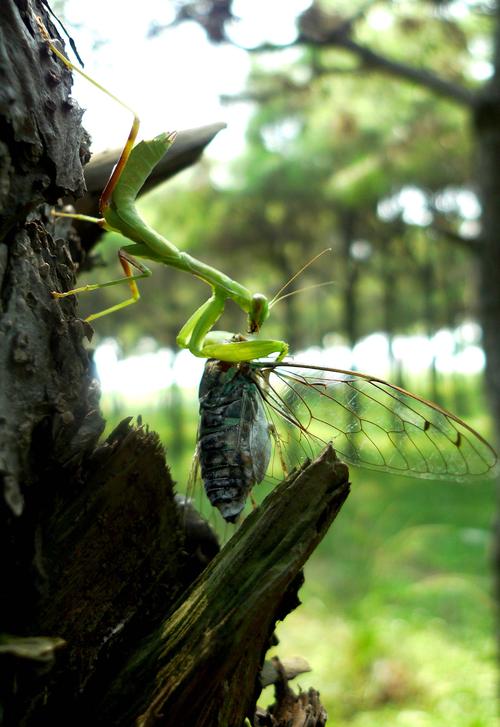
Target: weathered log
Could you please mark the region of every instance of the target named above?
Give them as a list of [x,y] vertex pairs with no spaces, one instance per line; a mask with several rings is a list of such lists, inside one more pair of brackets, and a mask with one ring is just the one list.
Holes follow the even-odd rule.
[[285,665],[277,657],[273,657],[272,663],[277,675],[275,682],[275,702],[267,710],[257,708],[254,720],[254,727],[325,727],[327,719],[327,714],[319,699],[319,693],[311,687],[306,693],[300,690],[297,695],[288,685],[289,678]]
[[[328,448],[317,460],[299,472],[295,472],[276,488],[259,508],[249,516],[226,546],[205,571],[156,635],[126,667],[119,682],[156,684],[137,723],[143,727],[181,724],[186,727],[241,726],[246,716],[252,719],[260,687],[257,677],[277,621],[297,605],[294,591],[303,566],[332,523],[349,492],[347,467],[337,460],[332,449]],[[108,713],[101,724],[121,724],[117,716]],[[155,680],[144,677],[148,671],[154,672]]]

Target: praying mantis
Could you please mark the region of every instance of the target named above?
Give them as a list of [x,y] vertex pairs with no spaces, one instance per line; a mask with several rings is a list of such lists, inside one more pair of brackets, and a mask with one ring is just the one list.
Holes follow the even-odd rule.
[[132,296],[124,301],[87,317],[88,322],[117,311],[138,301],[140,296],[136,280],[150,276],[152,272],[139,258],[167,265],[190,274],[208,284],[211,289],[211,296],[187,321],[177,336],[177,344],[200,358],[213,358],[234,363],[252,360],[276,354],[279,362],[287,355],[288,346],[284,341],[254,339],[213,329],[223,312],[227,300],[233,300],[247,316],[247,333],[250,337],[258,333],[269,314],[273,301],[269,302],[265,295],[251,292],[245,287],[222,272],[182,251],[146,223],[141,217],[135,205],[137,195],[154,168],[175,141],[175,133],[162,133],[150,140],[143,140],[136,144],[140,126],[139,116],[129,106],[76,66],[57,48],[39,17],[37,21],[42,36],[50,49],[69,69],[79,74],[133,114],[133,121],[127,140],[116,165],[100,197],[98,218],[55,211],[55,216],[72,218],[96,223],[105,230],[117,232],[132,242],[119,250],[118,255],[125,277],[98,284],[90,284],[63,292],[52,291],[52,296],[57,299],[110,286],[128,284]]
[[[119,251],[119,259],[126,276],[101,284],[90,284],[64,292],[51,292],[56,299],[109,286],[128,284],[132,297],[86,318],[89,322],[139,301],[137,280],[151,276],[151,272],[137,257],[177,268],[209,284],[212,296],[190,317],[177,335],[177,344],[199,357],[208,359],[200,388],[200,423],[198,450],[205,487],[211,502],[229,523],[237,521],[252,487],[263,480],[271,462],[271,434],[277,442],[284,472],[296,462],[285,463],[285,443],[303,459],[330,441],[345,460],[370,469],[416,477],[461,480],[493,474],[498,456],[486,440],[466,423],[443,408],[382,379],[359,372],[284,362],[289,347],[284,341],[255,339],[284,288],[270,301],[261,293],[252,294],[248,289],[225,274],[182,251],[143,221],[134,202],[147,177],[175,140],[175,133],[163,133],[151,140],[136,143],[140,120],[132,109],[72,63],[58,49],[39,20],[40,33],[53,53],[71,70],[76,71],[134,115],[133,122],[125,146],[99,201],[100,218],[59,212],[55,215],[95,222],[104,229],[118,232],[131,242]],[[213,330],[229,299],[235,302],[247,316],[247,336]],[[256,361],[275,354],[275,361]]]

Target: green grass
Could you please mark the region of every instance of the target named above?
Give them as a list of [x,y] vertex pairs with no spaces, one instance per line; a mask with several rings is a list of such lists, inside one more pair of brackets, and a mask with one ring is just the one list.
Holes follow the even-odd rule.
[[492,482],[465,486],[376,475],[352,468],[353,491],[336,522],[306,569],[306,583],[300,595],[304,604],[277,629],[281,644],[274,651],[281,656],[302,655],[309,660],[314,671],[298,680],[303,688],[313,685],[320,691],[332,724],[361,727],[381,725],[478,727],[496,724],[496,673],[493,634],[494,618],[488,558],[494,500]]
[[[339,727],[491,727],[497,723],[493,596],[489,569],[491,525],[494,513],[494,481],[480,481],[464,485],[440,481],[416,480],[351,468],[352,492],[335,523],[306,568],[306,582],[300,594],[303,605],[278,626],[279,645],[272,651],[283,658],[298,655],[307,659],[314,671],[297,679],[295,686],[318,688],[329,715],[329,724]],[[179,392],[170,392],[156,409],[142,412],[144,421],[159,432],[167,447],[167,456],[181,491],[185,484],[196,437],[197,402],[181,400]],[[127,414],[116,409],[110,414],[110,426]],[[264,706],[272,701],[272,690],[268,689],[259,701]],[[480,427],[482,418],[476,413],[474,424]],[[260,487],[262,497],[268,488]]]

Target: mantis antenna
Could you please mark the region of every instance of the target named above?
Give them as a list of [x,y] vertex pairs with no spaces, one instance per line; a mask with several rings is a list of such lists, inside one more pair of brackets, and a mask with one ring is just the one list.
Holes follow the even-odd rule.
[[305,292],[319,288],[336,284],[336,281],[327,281],[321,283],[313,284],[300,288],[279,297],[280,298],[273,299],[273,305],[285,299],[301,293]]
[[283,296],[281,294],[290,284],[323,255],[328,252],[332,252],[332,248],[326,248],[311,259],[300,268],[278,291],[269,303],[269,308],[272,308],[276,303],[285,298],[306,290],[331,284],[330,282],[313,285],[294,291]]

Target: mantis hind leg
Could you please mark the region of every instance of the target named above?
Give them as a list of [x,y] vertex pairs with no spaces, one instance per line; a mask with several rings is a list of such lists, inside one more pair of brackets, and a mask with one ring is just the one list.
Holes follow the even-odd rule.
[[[125,274],[125,278],[119,278],[105,283],[95,284],[90,284],[83,286],[61,293],[54,291],[50,294],[57,299],[84,292],[126,283],[129,287],[131,292],[131,297],[128,299],[89,316],[85,320],[88,322],[112,313],[137,302],[140,298],[140,295],[136,280],[143,278],[150,277],[152,274],[151,270],[137,260],[122,248],[118,252],[119,260]],[[134,268],[140,272],[134,274],[131,268]]]
[[104,218],[97,218],[95,217],[77,213],[61,212],[52,209],[51,214],[53,217],[68,218],[97,224],[102,227],[106,229],[106,222]]

